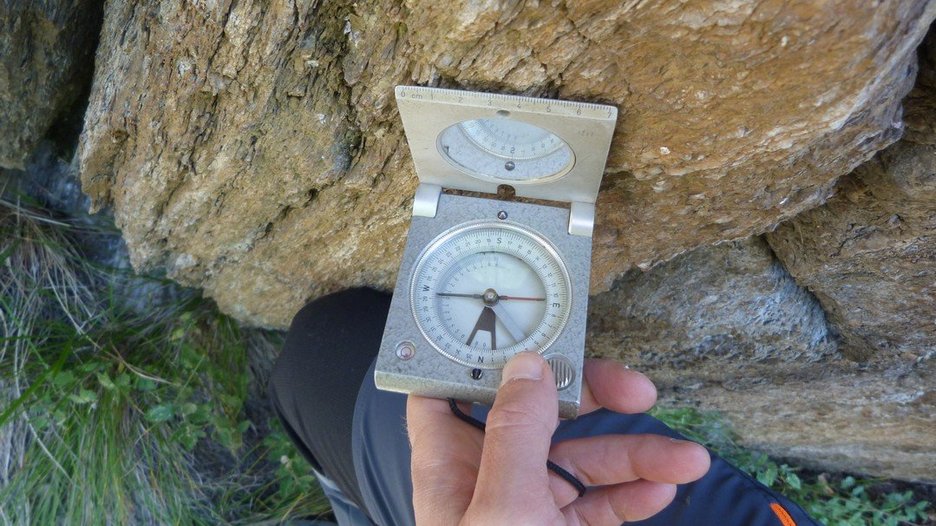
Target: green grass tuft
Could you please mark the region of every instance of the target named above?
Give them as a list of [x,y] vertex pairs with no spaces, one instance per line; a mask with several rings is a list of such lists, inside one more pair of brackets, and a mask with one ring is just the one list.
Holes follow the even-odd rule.
[[[3,201],[0,205],[0,440],[0,524],[124,524],[133,523],[208,524],[254,522],[324,514],[329,508],[306,464],[267,412],[248,413],[251,380],[248,363],[251,342],[277,336],[259,331],[245,331],[207,301],[188,291],[169,304],[154,304],[144,313],[121,303],[122,289],[132,277],[124,270],[100,267],[83,257],[72,237],[76,228],[41,212]],[[171,287],[168,283],[152,280],[151,287]]]

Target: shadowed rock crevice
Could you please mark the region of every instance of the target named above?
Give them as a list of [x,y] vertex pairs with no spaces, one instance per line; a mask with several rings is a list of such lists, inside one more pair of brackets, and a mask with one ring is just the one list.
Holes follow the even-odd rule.
[[[934,337],[918,327],[892,327],[895,338],[916,335],[921,353],[911,353],[897,361],[884,357],[871,363],[857,363],[844,357],[857,353],[850,337],[839,341],[829,322],[835,322],[836,310],[827,318],[816,298],[794,280],[761,237],[701,248],[645,272],[631,271],[618,280],[609,292],[594,296],[590,303],[589,354],[616,358],[645,373],[658,385],[662,405],[694,406],[724,415],[745,445],[819,469],[831,469],[888,476],[912,480],[936,480],[936,455],[929,440],[936,425],[934,382]],[[931,300],[928,307],[919,306],[917,313],[934,313]],[[881,320],[893,324],[899,314]],[[885,294],[896,292],[885,283]]]
[[0,138],[0,167],[23,170],[42,139],[48,138],[55,142],[63,155],[69,155],[73,149],[89,94],[92,79],[94,55],[103,18],[103,0],[60,0],[37,2],[15,0],[0,4]]

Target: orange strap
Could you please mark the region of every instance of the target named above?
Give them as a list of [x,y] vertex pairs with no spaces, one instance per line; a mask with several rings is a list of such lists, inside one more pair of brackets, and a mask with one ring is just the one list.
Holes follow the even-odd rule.
[[779,503],[774,502],[770,504],[772,510],[778,518],[783,526],[796,526],[795,522],[789,514]]

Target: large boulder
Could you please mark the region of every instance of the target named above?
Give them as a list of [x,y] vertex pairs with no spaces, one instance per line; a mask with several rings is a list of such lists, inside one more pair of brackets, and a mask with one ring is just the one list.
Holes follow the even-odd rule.
[[48,0],[40,2],[29,0],[13,0],[0,3],[0,139],[0,168],[23,169],[28,158],[69,106],[78,100],[90,84],[94,52],[102,15],[102,0]]
[[598,208],[592,291],[606,290],[616,278],[636,265],[644,269],[698,246],[757,234],[827,199],[835,180],[896,139],[901,134],[900,101],[913,84],[916,64],[913,51],[936,13],[934,2],[850,0],[833,6],[811,2],[580,3],[458,2],[252,2],[127,2],[109,3],[97,56],[95,81],[79,150],[81,181],[97,207],[112,206],[137,268],[165,268],[173,279],[203,288],[226,311],[254,325],[284,326],[304,301],[334,289],[362,283],[389,289],[396,273],[416,181],[392,97],[392,86],[407,83],[482,89],[612,103],[621,110]]

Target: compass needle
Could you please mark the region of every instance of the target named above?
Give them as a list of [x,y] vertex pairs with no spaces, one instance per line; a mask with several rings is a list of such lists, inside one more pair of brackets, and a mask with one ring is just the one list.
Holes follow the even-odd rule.
[[530,297],[508,296],[499,296],[499,299],[503,300],[526,301],[545,301],[546,297]]
[[457,293],[437,292],[435,295],[445,297],[453,297],[470,298],[481,299],[483,295],[479,294],[469,294]]

